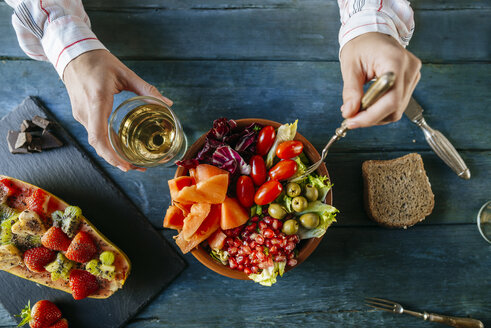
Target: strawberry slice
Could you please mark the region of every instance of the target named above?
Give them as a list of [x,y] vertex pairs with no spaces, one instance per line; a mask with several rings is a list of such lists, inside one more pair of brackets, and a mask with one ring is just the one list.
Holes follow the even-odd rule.
[[31,196],[27,197],[25,201],[28,209],[29,209],[37,213],[41,218],[46,219],[47,215],[48,204],[50,197],[44,190],[40,189],[36,189]]
[[46,271],[45,266],[50,263],[53,262],[56,256],[56,252],[47,248],[42,246],[34,248],[28,250],[24,253],[24,257],[23,259],[25,264],[30,271],[40,273]]
[[50,327],[55,323],[59,322],[62,317],[62,313],[56,305],[51,302],[47,300],[41,300],[36,303],[31,310],[30,306],[30,302],[22,311],[20,317],[24,318],[23,319],[19,326],[23,326],[28,322],[31,328],[41,328]]
[[80,300],[85,298],[91,295],[96,292],[99,288],[99,284],[96,277],[87,271],[78,269],[73,269],[70,274],[69,283],[72,293],[73,298],[76,300]]
[[21,191],[20,188],[17,187],[12,180],[5,178],[0,180],[0,190],[3,190],[4,194],[9,197],[18,195]]
[[52,227],[41,237],[41,242],[43,246],[49,249],[57,251],[63,251],[63,252],[67,251],[71,243],[70,238],[63,232],[61,228],[57,227]]
[[94,258],[97,253],[97,248],[91,236],[86,232],[80,231],[74,238],[71,242],[65,255],[70,260],[81,263],[85,263],[89,261]]

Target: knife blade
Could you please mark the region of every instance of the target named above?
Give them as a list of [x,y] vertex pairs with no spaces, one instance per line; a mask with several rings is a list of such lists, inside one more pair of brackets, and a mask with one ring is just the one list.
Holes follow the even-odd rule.
[[423,116],[423,109],[415,99],[411,97],[410,101],[404,113],[409,119],[423,130],[426,140],[435,153],[460,177],[467,180],[471,177],[470,171],[457,151],[454,147],[442,133],[437,130],[433,129],[428,125]]

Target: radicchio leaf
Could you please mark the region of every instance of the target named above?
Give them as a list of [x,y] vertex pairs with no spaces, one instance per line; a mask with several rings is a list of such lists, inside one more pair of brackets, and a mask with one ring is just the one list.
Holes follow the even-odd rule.
[[230,146],[221,146],[215,151],[212,157],[212,164],[220,168],[229,171],[233,175],[238,172],[242,175],[249,175],[251,172],[251,168],[240,155],[237,151],[233,150]]
[[213,154],[216,149],[222,146],[226,145],[226,144],[220,141],[214,139],[209,136],[206,137],[205,143],[203,147],[198,154],[196,158],[198,161],[203,162],[210,162]]
[[193,158],[194,159],[189,159],[178,161],[176,161],[176,165],[183,167],[187,169],[189,169],[197,167],[199,165],[199,161],[198,160]]
[[230,135],[235,128],[237,127],[237,123],[233,120],[229,120],[226,118],[221,118],[214,121],[213,126],[208,135],[208,137],[212,137],[216,140],[224,141],[225,137]]

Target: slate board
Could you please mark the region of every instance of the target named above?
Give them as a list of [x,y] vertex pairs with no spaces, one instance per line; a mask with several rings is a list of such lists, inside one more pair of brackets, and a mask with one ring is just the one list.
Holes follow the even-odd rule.
[[132,263],[132,271],[124,287],[109,298],[104,300],[87,299],[75,302],[70,294],[48,288],[0,271],[0,301],[11,315],[18,314],[29,299],[32,305],[40,299],[48,299],[56,303],[70,323],[70,327],[97,328],[121,327],[145,305],[158,294],[185,268],[186,264],[182,258],[152,226],[136,207],[108,178],[91,160],[61,126],[56,127],[56,134],[66,145],[60,148],[36,154],[14,155],[9,153],[5,135],[9,129],[18,130],[23,119],[28,119],[36,115],[53,119],[37,98],[29,97],[18,107],[0,121],[0,173],[34,184],[58,196],[70,204],[81,207],[85,216],[107,237],[127,254]]

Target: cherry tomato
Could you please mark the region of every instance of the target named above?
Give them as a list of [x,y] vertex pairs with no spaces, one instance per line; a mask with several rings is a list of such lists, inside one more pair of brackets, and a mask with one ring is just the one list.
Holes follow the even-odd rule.
[[295,161],[290,159],[286,159],[279,162],[269,171],[269,175],[272,180],[276,180],[279,181],[288,179],[294,175],[296,173],[298,164]]
[[255,195],[254,200],[257,205],[265,205],[270,203],[274,201],[281,193],[283,189],[282,184],[277,181],[271,180],[264,183],[257,191]]
[[267,127],[262,128],[258,135],[258,140],[256,146],[256,153],[259,155],[263,156],[267,154],[274,142],[276,135],[276,133],[274,127],[270,126],[265,126]]
[[251,169],[251,173],[250,175],[253,181],[256,186],[260,186],[266,181],[267,175],[266,166],[264,161],[262,157],[258,155],[254,155],[251,159],[250,161]]
[[247,208],[251,207],[254,203],[255,189],[252,179],[248,176],[242,176],[238,179],[236,187],[236,194],[239,201],[241,205]]
[[279,144],[276,150],[276,156],[281,159],[290,159],[295,157],[301,154],[303,150],[303,143],[299,141],[291,140],[293,141],[286,141]]

